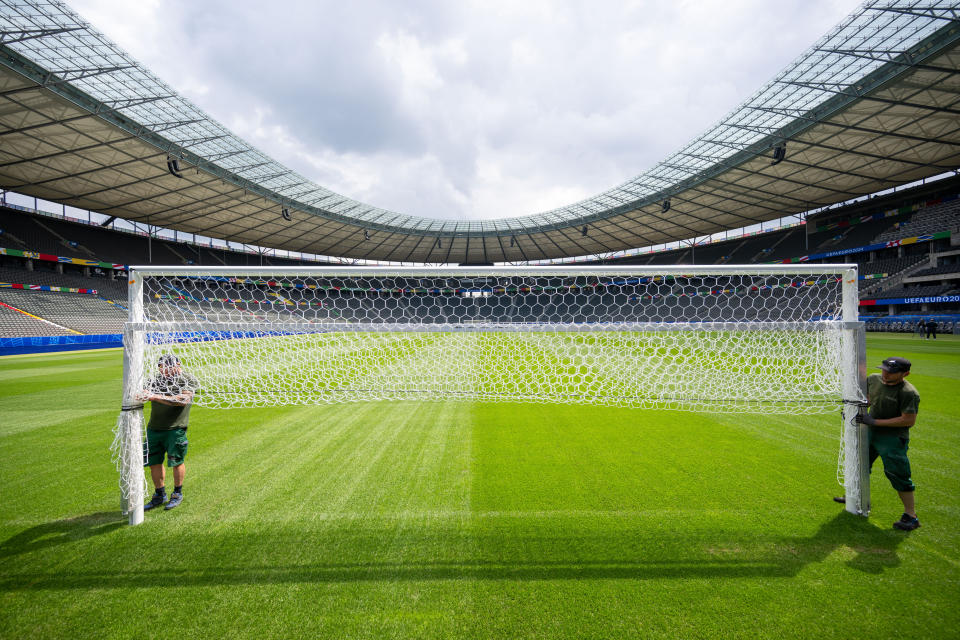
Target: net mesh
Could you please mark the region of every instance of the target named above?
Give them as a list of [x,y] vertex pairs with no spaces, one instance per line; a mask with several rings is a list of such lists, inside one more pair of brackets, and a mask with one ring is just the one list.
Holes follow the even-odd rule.
[[360,269],[348,274],[143,276],[143,322],[136,333],[143,356],[134,375],[140,387],[153,376],[162,354],[175,354],[196,382],[194,403],[211,407],[246,407],[317,404],[366,400],[451,399],[595,404],[628,407],[763,413],[820,413],[836,411],[842,399],[841,326],[842,274],[730,274],[683,275],[667,273],[497,275],[444,273],[365,273]]

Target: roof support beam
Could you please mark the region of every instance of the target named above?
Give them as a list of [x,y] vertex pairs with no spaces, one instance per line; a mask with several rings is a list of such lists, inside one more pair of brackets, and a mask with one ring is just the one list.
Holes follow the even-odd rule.
[[170,122],[150,124],[149,128],[152,132],[157,133],[193,124],[199,123],[205,121],[202,119],[192,119],[190,120],[170,121]]
[[94,168],[83,171],[66,174],[43,180],[30,183],[19,184],[17,188],[32,186],[38,186],[66,179],[81,177],[86,175],[93,174],[103,170],[112,170],[132,164],[147,162],[150,158],[157,157],[162,157],[166,154],[159,152],[151,156],[137,157],[128,159],[121,162],[108,165],[100,165]]
[[245,165],[238,167],[233,167],[229,170],[238,174],[242,172],[257,168],[271,164],[274,161],[267,161]]
[[[7,90],[0,92],[0,96],[6,97],[14,94],[32,91],[36,91],[39,87],[46,88],[56,85],[73,82],[81,79],[128,69],[135,68],[135,65],[118,66],[101,68],[73,69],[48,73],[47,76],[40,85],[34,85]],[[72,77],[64,77],[64,74],[73,74]]]
[[212,155],[205,158],[208,162],[214,163],[227,158],[247,153],[252,151],[249,149],[242,149],[238,150],[235,150]]
[[93,113],[98,115],[115,112],[120,110],[154,102],[176,98],[175,94],[163,95],[139,98],[121,99],[104,101],[102,105],[111,105],[106,109],[98,107]]
[[[833,122],[829,120],[821,120],[800,114],[795,116],[799,120],[805,120],[826,126],[841,128],[847,130],[861,132],[879,136],[890,137],[917,141],[926,143],[933,142],[955,146],[960,146],[960,142],[952,142],[941,139],[926,138],[892,131],[885,131],[854,125]],[[784,113],[792,110],[770,108],[764,108],[760,110],[776,113]]]
[[867,49],[817,48],[815,51],[865,59],[876,62],[899,65],[916,69],[953,74],[957,73],[957,69],[924,64],[911,63],[909,52],[886,51]]
[[867,9],[877,11],[928,18],[947,20],[956,20],[960,19],[960,12],[956,7],[948,8],[944,8],[933,6],[924,7],[902,8],[887,6],[874,6]]
[[[821,83],[790,81],[783,81],[780,83],[784,84],[816,89],[822,91],[832,93],[838,95],[843,95],[856,97],[862,100],[888,104],[894,106],[904,106],[916,109],[927,110],[932,112],[947,113],[954,115],[960,115],[960,110],[944,107],[939,107],[912,102],[878,97],[869,95],[863,95],[854,90],[846,89],[841,89],[838,87],[848,87],[848,85],[837,83]],[[804,110],[801,114],[807,114]]]
[[108,142],[98,142],[87,146],[68,149],[33,157],[2,163],[0,163],[0,168],[45,160],[72,154],[85,152],[104,147],[110,147],[116,143],[130,140],[135,138],[135,136],[127,136],[127,137],[115,139]]
[[[210,182],[216,181],[214,177],[203,183],[190,182],[182,187],[175,189],[167,189],[162,193],[133,200],[102,208],[100,212],[126,208],[139,203],[151,201],[159,197],[167,196],[173,194],[181,195],[181,192],[200,186],[205,186]],[[143,182],[155,179],[165,178],[168,174],[165,172],[122,186],[130,186],[139,182]],[[217,196],[211,196],[211,199],[218,196],[223,196],[227,194],[218,193]],[[159,212],[152,212],[148,215],[159,215]],[[195,202],[203,201],[194,199]],[[183,207],[176,207],[177,210]],[[100,192],[92,192],[94,194]]]
[[223,134],[221,135],[209,136],[191,139],[175,142],[175,144],[184,149],[188,148],[209,142],[230,137],[229,134]]
[[75,27],[69,27],[49,29],[45,28],[35,29],[13,30],[0,32],[0,45],[5,45],[59,34],[85,30],[84,27],[79,26]]

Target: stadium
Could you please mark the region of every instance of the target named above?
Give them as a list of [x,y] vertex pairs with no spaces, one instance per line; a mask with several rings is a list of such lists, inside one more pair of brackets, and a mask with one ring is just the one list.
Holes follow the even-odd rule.
[[[593,197],[543,212],[480,220],[450,220],[390,211],[330,190],[259,150],[167,84],[61,1],[0,0],[0,483],[1,637],[125,637],[177,632],[190,636],[479,637],[958,637],[960,466],[952,457],[960,411],[952,405],[960,366],[960,5],[942,0],[869,0],[715,124],[650,169]],[[910,449],[922,528],[907,533],[891,527],[902,504],[883,473],[869,473],[865,376],[889,356],[907,357],[922,403]],[[146,425],[158,405],[146,391],[172,362],[191,378],[190,468],[178,509],[142,509],[152,493]]]

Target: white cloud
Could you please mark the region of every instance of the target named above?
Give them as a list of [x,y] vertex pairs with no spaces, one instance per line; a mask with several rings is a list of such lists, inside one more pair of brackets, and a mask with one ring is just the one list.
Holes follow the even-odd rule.
[[591,2],[587,0],[515,0],[450,3],[434,0],[393,3],[364,0],[348,3],[278,0],[267,4],[229,0],[74,0],[73,8],[172,86],[263,151],[328,188],[368,203],[414,215],[466,219],[526,215],[570,203],[620,183],[666,157],[738,105],[856,7],[856,0],[755,0]]

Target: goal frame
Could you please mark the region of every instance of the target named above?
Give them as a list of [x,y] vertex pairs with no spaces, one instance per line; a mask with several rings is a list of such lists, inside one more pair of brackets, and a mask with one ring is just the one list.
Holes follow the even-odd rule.
[[[128,272],[128,319],[123,332],[123,387],[121,419],[118,424],[119,453],[127,458],[118,462],[132,469],[143,467],[143,405],[137,394],[142,382],[145,334],[150,330],[144,310],[144,277],[208,276],[223,277],[321,277],[344,278],[369,277],[528,277],[626,276],[631,277],[657,276],[700,277],[745,275],[764,276],[809,276],[842,274],[842,300],[839,323],[843,334],[841,359],[842,365],[842,471],[846,493],[845,511],[866,517],[870,510],[870,494],[867,426],[856,422],[856,416],[864,410],[866,393],[865,324],[858,320],[858,269],[856,264],[801,264],[627,266],[615,268],[603,266],[459,267],[275,267],[227,266],[217,267],[195,266],[130,266]],[[145,483],[129,482],[127,491],[121,490],[121,506],[131,525],[143,523],[143,507],[147,492]]]

